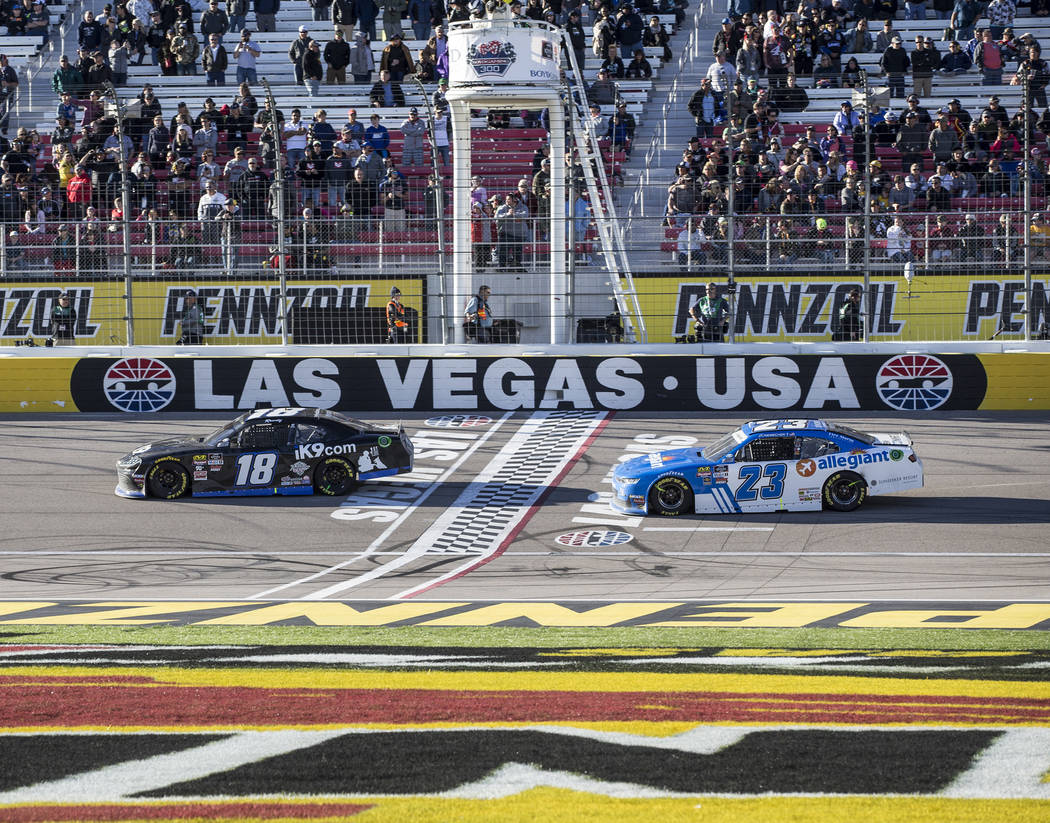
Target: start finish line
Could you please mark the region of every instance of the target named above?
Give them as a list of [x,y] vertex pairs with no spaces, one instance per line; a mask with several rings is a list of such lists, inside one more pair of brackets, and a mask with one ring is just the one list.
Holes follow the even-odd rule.
[[488,601],[470,602],[310,601],[186,601],[180,602],[0,601],[0,625],[159,626],[238,626],[309,625],[333,627],[607,627],[848,628],[900,628],[1050,630],[1050,602],[781,602],[697,601],[642,602],[498,602]]

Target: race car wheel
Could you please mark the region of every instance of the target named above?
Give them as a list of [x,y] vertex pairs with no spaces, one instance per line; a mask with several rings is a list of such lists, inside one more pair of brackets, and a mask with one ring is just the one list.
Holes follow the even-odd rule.
[[677,516],[687,512],[692,508],[692,490],[687,482],[682,478],[675,476],[667,476],[656,480],[649,493],[649,508],[650,512],[668,516]]
[[189,475],[183,466],[175,460],[163,460],[154,464],[149,470],[146,477],[146,486],[150,496],[163,499],[172,499],[177,498],[187,493],[189,489]]
[[863,502],[867,495],[867,485],[865,480],[854,472],[844,471],[835,473],[828,478],[823,487],[823,500],[826,507],[838,511],[846,512],[857,509]]
[[314,490],[326,495],[337,496],[348,494],[357,481],[357,473],[355,467],[349,462],[340,458],[327,458],[314,471]]

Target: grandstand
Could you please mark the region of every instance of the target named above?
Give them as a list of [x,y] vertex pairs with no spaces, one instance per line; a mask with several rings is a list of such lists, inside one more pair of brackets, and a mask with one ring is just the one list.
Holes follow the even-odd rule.
[[[1040,273],[1048,237],[1032,213],[1044,208],[1045,153],[1020,166],[1016,150],[987,184],[987,157],[1004,151],[990,139],[959,134],[963,158],[946,157],[945,198],[929,179],[936,169],[930,149],[906,151],[871,126],[847,129],[836,144],[842,160],[826,172],[828,158],[819,156],[819,140],[848,100],[859,112],[871,100],[874,122],[891,110],[902,123],[906,102],[890,96],[880,69],[881,51],[841,52],[841,64],[854,57],[861,72],[848,78],[857,88],[841,88],[841,75],[809,66],[796,55],[794,67],[808,103],[800,111],[782,103],[774,87],[780,78],[760,69],[756,86],[769,90],[780,116],[735,124],[722,114],[696,146],[688,143],[697,130],[688,105],[710,65],[724,10],[705,3],[655,15],[669,39],[670,61],[662,45],[645,45],[652,78],[615,80],[617,107],[604,103],[599,116],[629,115],[632,133],[603,136],[603,159],[634,270],[652,282],[640,287],[653,341],[682,337],[681,289],[659,278],[726,280],[726,270],[736,277],[805,274],[906,277],[910,294],[914,277],[960,277],[998,264],[1020,277]],[[97,221],[67,212],[21,221],[9,209],[0,258],[6,277],[76,287],[69,273],[168,284],[164,289],[94,289],[93,300],[111,339],[129,339],[132,321],[124,303],[139,304],[134,318],[156,320],[136,337],[141,342],[173,342],[170,324],[158,322],[177,309],[180,285],[215,289],[214,301],[237,301],[255,283],[273,283],[278,268],[305,282],[373,277],[366,298],[332,298],[340,309],[382,306],[385,282],[406,277],[423,316],[418,342],[437,342],[456,319],[441,298],[442,248],[450,254],[451,226],[441,222],[428,127],[422,162],[403,165],[401,123],[441,97],[438,83],[404,79],[396,106],[372,107],[371,84],[320,85],[313,96],[295,81],[287,50],[301,26],[323,46],[331,37],[331,23],[314,20],[309,4],[285,2],[274,32],[259,32],[250,10],[246,24],[260,53],[255,68],[286,118],[298,107],[308,123],[321,108],[338,131],[352,108],[362,123],[378,113],[403,192],[377,191],[367,212],[347,213],[341,185],[313,184],[291,167],[285,171],[296,192],[286,194],[285,258],[281,260],[270,192],[274,158],[256,116],[245,130],[221,128],[211,161],[222,170],[238,146],[265,165],[254,206],[246,195],[235,229],[205,225],[197,213],[209,167],[193,152],[186,170],[156,157],[150,175],[132,183],[129,214],[120,213],[120,176],[111,165],[90,169]],[[527,237],[521,245],[524,269],[505,289],[502,312],[525,341],[539,322],[545,253],[541,199],[531,189],[546,137],[540,113],[475,111],[472,166],[490,200],[526,183]],[[41,49],[39,38],[7,37],[6,52],[23,76],[11,125],[37,131],[39,150],[22,205],[37,201],[46,182],[54,192],[67,181],[52,168],[56,97],[49,84],[60,53],[76,55],[78,24],[91,4],[50,5],[51,42]],[[144,65],[128,65],[127,80],[116,92],[134,138],[147,132],[136,96],[149,83],[168,123],[180,102],[196,118],[211,97],[220,111],[238,95],[233,59],[224,86],[206,85],[199,58],[193,75],[165,73],[151,64],[148,48]],[[1003,84],[982,87],[979,67],[959,74],[935,73],[918,106],[934,115],[955,99],[959,110],[978,118],[993,93],[1011,117],[1018,111],[1028,86],[1012,84],[1016,40],[1005,34]],[[612,291],[596,229],[585,212],[577,224],[572,303],[581,328],[602,328]],[[931,37],[940,49],[944,20],[892,20],[892,27],[910,51],[916,36]],[[1050,24],[1018,13],[1012,29],[1050,45]],[[1027,135],[1015,127],[1016,148],[1044,150],[1049,113]],[[591,19],[585,20],[584,79],[593,83],[604,60],[591,47]],[[811,126],[814,156],[799,163],[787,155]],[[507,277],[495,253],[474,258],[490,278]],[[478,220],[477,238],[498,247],[492,214]],[[415,58],[427,46],[404,20],[405,43]],[[385,46],[381,18],[370,52],[378,70]],[[108,100],[102,118],[102,139],[111,132],[116,108]],[[745,113],[744,95],[730,94],[719,104]],[[230,198],[242,191],[220,175],[217,190]],[[766,164],[757,154],[779,140],[781,153]],[[264,324],[258,343],[281,338],[277,326]],[[452,171],[445,155],[436,169],[447,186]],[[768,329],[756,339],[782,339],[789,329]],[[267,89],[258,82],[250,89],[262,109]],[[668,198],[687,150],[686,175]],[[895,176],[904,177],[905,195],[892,195]],[[230,309],[235,333],[244,310]],[[769,193],[769,178],[781,178],[786,184]],[[912,161],[923,164],[918,177],[909,176]],[[313,221],[301,219],[306,205],[314,207]],[[1036,315],[1019,333],[1036,332]],[[368,342],[381,342],[382,322]],[[884,22],[871,21],[872,40]],[[236,32],[224,38],[231,51]]]

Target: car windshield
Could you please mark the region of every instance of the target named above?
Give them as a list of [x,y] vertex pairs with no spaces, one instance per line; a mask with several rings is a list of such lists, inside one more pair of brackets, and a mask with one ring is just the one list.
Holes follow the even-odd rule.
[[701,456],[707,460],[716,461],[723,457],[745,439],[744,433],[739,429],[722,437],[701,451]]
[[829,431],[857,440],[869,446],[873,445],[878,441],[869,434],[838,423],[829,423],[827,427]]
[[242,425],[247,416],[247,412],[233,421],[224,425],[203,439],[204,444],[211,446],[216,446],[223,440],[232,436]]

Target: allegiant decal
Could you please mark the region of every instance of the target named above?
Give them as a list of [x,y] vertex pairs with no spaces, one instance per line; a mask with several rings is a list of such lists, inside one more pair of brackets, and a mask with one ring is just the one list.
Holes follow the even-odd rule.
[[[209,286],[196,289],[196,296],[205,316],[205,333],[208,338],[223,337],[254,336],[262,334],[277,334],[281,333],[280,306],[280,287],[276,285],[227,287]],[[329,286],[287,286],[287,313],[291,314],[300,307],[327,308],[361,308],[366,306],[370,287],[363,284],[346,285],[334,284]],[[186,286],[169,285],[166,293],[161,337],[175,336],[184,306]]]
[[[425,410],[493,411],[527,409],[768,410],[898,409],[917,390],[901,368],[886,376],[884,367],[895,359],[885,355],[692,357],[368,358],[171,358],[163,361],[175,376],[176,394],[165,411],[226,410],[292,405],[372,411]],[[979,357],[972,355],[942,355],[936,364],[952,380],[938,379],[944,387],[934,402],[907,402],[908,410],[979,409],[988,382]],[[91,357],[77,362],[70,387],[80,411],[111,411],[113,407],[105,393],[107,371],[114,361]]]
[[882,463],[891,461],[887,452],[868,452],[863,454],[833,455],[820,458],[816,461],[818,469],[848,468],[852,469],[862,464]]
[[77,313],[75,333],[78,338],[94,337],[100,326],[90,322],[93,292],[93,287],[71,288],[52,288],[22,288],[0,289],[0,304],[2,308],[2,331],[0,335],[4,338],[46,337],[50,335],[50,317],[52,309],[57,303],[59,295],[66,291],[71,297],[71,304]]

